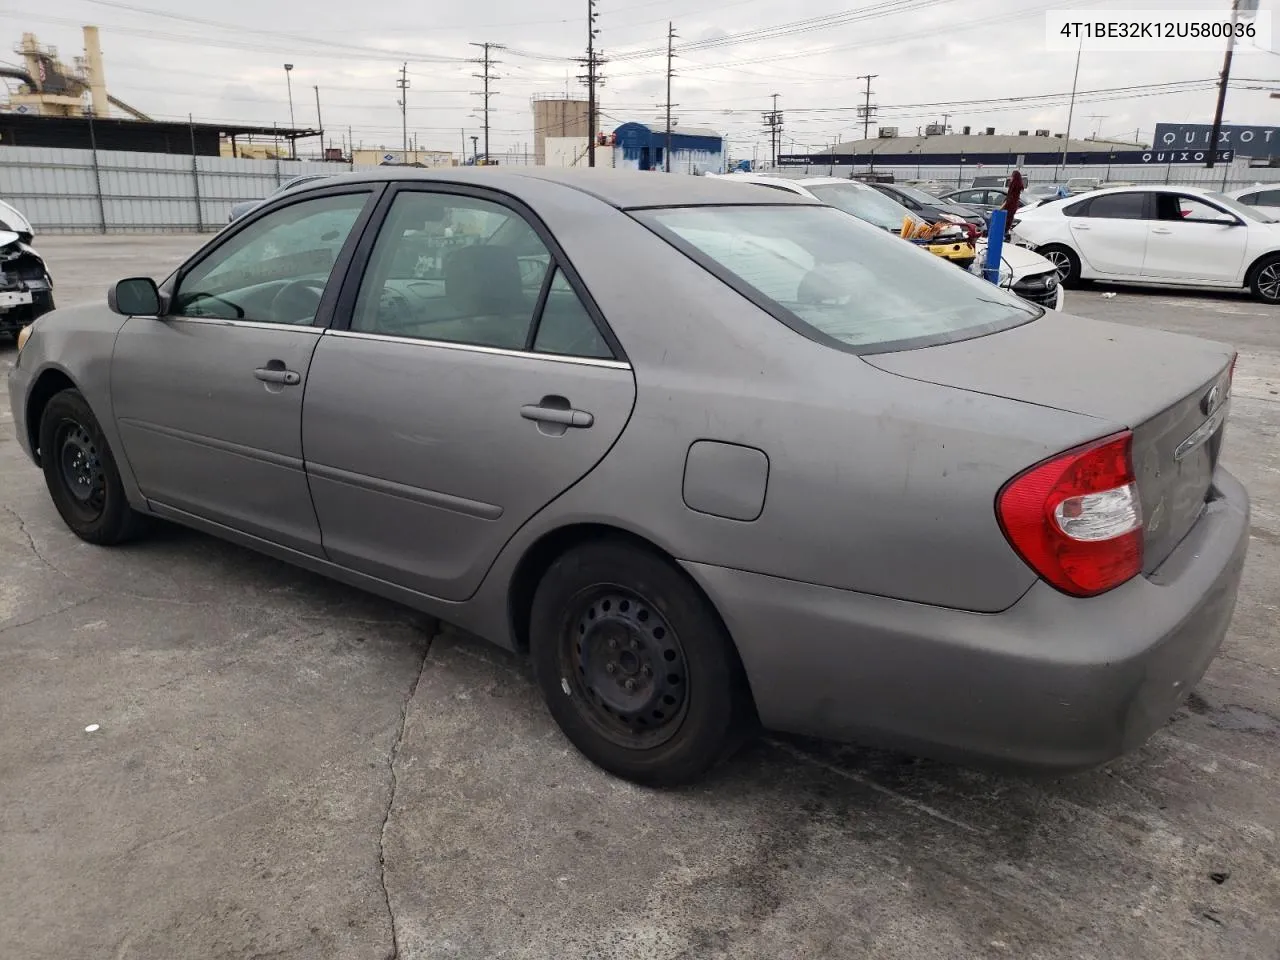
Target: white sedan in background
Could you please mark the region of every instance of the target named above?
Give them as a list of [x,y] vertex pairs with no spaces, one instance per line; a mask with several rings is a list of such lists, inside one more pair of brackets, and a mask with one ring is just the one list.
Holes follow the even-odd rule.
[[1068,286],[1091,280],[1130,281],[1162,284],[1248,288],[1259,301],[1280,305],[1280,220],[1219,193],[1188,187],[1146,185],[1101,190],[1019,211],[1014,222],[1014,236],[1056,264],[1062,282]]
[[[919,223],[919,218],[896,200],[865,184],[846,178],[824,177],[786,177],[769,174],[735,174],[714,175],[722,179],[751,183],[816,199],[895,234],[901,231],[905,218]],[[1026,300],[1048,309],[1063,310],[1065,295],[1056,272],[1056,264],[1028,249],[1007,243],[1003,249],[1000,285]],[[973,272],[978,273],[985,258],[986,239],[977,242],[977,257]]]
[[1227,196],[1247,206],[1254,207],[1274,218],[1280,218],[1280,183],[1267,185],[1260,184],[1226,193]]

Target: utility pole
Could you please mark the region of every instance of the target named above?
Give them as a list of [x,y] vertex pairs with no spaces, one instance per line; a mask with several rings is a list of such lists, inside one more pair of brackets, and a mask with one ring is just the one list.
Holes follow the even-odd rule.
[[[296,128],[293,105],[291,86],[291,72],[294,66],[292,63],[284,63],[284,67],[286,75],[290,116],[290,128]],[[290,139],[291,147],[291,157],[296,159],[296,137],[291,135]]]
[[[1061,156],[1061,167],[1066,171],[1071,128],[1078,82],[1078,78],[1083,46],[1083,38],[1082,36],[1078,49],[1066,130],[1063,139],[1063,148]],[[1055,166],[1054,181],[1058,180],[1058,167]]]
[[783,115],[777,108],[779,93],[771,95],[773,103],[772,110],[763,113],[763,117],[766,128],[770,135],[772,166],[777,168],[778,154],[781,143],[781,136],[783,129]]
[[[1215,157],[1220,134],[1233,54],[1235,38],[1234,33],[1242,7],[1242,0],[1233,0],[1231,27],[1220,80],[1214,118],[1210,136],[1210,142],[1207,146],[1207,157],[1206,168],[1215,167]],[[1245,0],[1243,7],[1250,10],[1257,10],[1257,0]]]
[[595,26],[598,15],[596,11],[596,0],[587,0],[588,18],[588,30],[587,53],[585,59],[579,58],[577,62],[582,63],[586,66],[586,75],[579,75],[579,80],[585,83],[588,89],[588,167],[596,166],[596,121],[597,107],[596,86],[603,83],[598,76],[598,69],[605,61],[598,53],[595,47],[595,39],[599,34],[599,29]]
[[401,109],[402,115],[402,151],[405,163],[407,162],[408,152],[407,113],[407,90],[410,84],[407,75],[407,62],[402,64],[400,75],[395,84],[400,91],[400,97],[397,102]]
[[321,156],[324,157],[324,131],[322,119],[319,90],[318,85],[315,85],[314,88],[317,111],[317,125],[320,132],[321,140]]
[[869,127],[872,117],[875,112],[871,105],[871,97],[873,92],[871,88],[871,82],[879,75],[859,75],[857,79],[866,80],[865,102],[863,108],[859,111],[862,113],[864,121],[864,141],[869,139]]
[[470,138],[473,144],[473,165],[478,165],[478,147],[479,135],[472,135]]
[[490,146],[489,137],[490,124],[489,119],[489,98],[497,92],[490,89],[490,82],[493,77],[491,71],[492,66],[502,61],[492,60],[490,54],[491,49],[506,49],[503,45],[486,42],[469,44],[483,49],[483,58],[475,62],[483,64],[483,73],[473,74],[473,76],[483,81],[483,91],[479,94],[483,99],[483,136],[485,151],[486,163],[488,163]]
[[674,30],[673,22],[669,22],[666,79],[665,139],[664,156],[664,168],[667,173],[671,173],[672,125],[672,110],[671,91],[674,53],[673,44],[677,35]]

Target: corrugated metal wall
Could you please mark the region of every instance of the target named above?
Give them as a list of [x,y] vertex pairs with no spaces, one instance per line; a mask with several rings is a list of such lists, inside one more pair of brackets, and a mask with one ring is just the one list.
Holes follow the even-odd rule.
[[320,162],[257,160],[129,152],[97,151],[85,150],[0,146],[0,198],[24,212],[38,234],[138,232],[191,232],[216,230],[227,222],[231,206],[238,201],[261,198],[291,177],[308,173],[339,173],[349,169],[346,165]]

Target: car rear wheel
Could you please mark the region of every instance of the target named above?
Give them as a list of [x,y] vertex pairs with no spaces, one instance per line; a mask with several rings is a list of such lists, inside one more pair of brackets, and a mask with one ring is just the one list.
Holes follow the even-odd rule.
[[1269,258],[1260,263],[1253,273],[1250,285],[1251,292],[1256,299],[1272,304],[1280,304],[1280,254]]
[[1070,288],[1079,286],[1081,282],[1080,277],[1081,268],[1079,259],[1075,253],[1067,247],[1055,245],[1048,245],[1035,251],[1052,263],[1058,273],[1059,284]]
[[536,592],[531,612],[530,641],[533,669],[551,714],[570,741],[593,763],[620,777],[650,785],[673,785],[694,780],[734,751],[754,728],[755,717],[744,673],[731,640],[713,608],[681,571],[650,551],[619,541],[603,541],[572,548],[550,565]]
[[127,540],[140,530],[143,518],[129,506],[112,453],[95,416],[82,395],[74,389],[66,389],[54,395],[44,408],[39,427],[40,460],[51,497],[64,522],[84,541],[101,545],[111,545]]

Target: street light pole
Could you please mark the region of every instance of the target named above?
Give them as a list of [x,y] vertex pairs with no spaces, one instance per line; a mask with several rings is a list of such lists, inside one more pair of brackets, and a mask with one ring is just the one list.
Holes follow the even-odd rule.
[[284,63],[284,68],[286,73],[290,118],[291,135],[290,139],[291,147],[291,158],[296,159],[296,137],[292,135],[295,124],[291,85],[291,75],[294,65],[290,63]]

